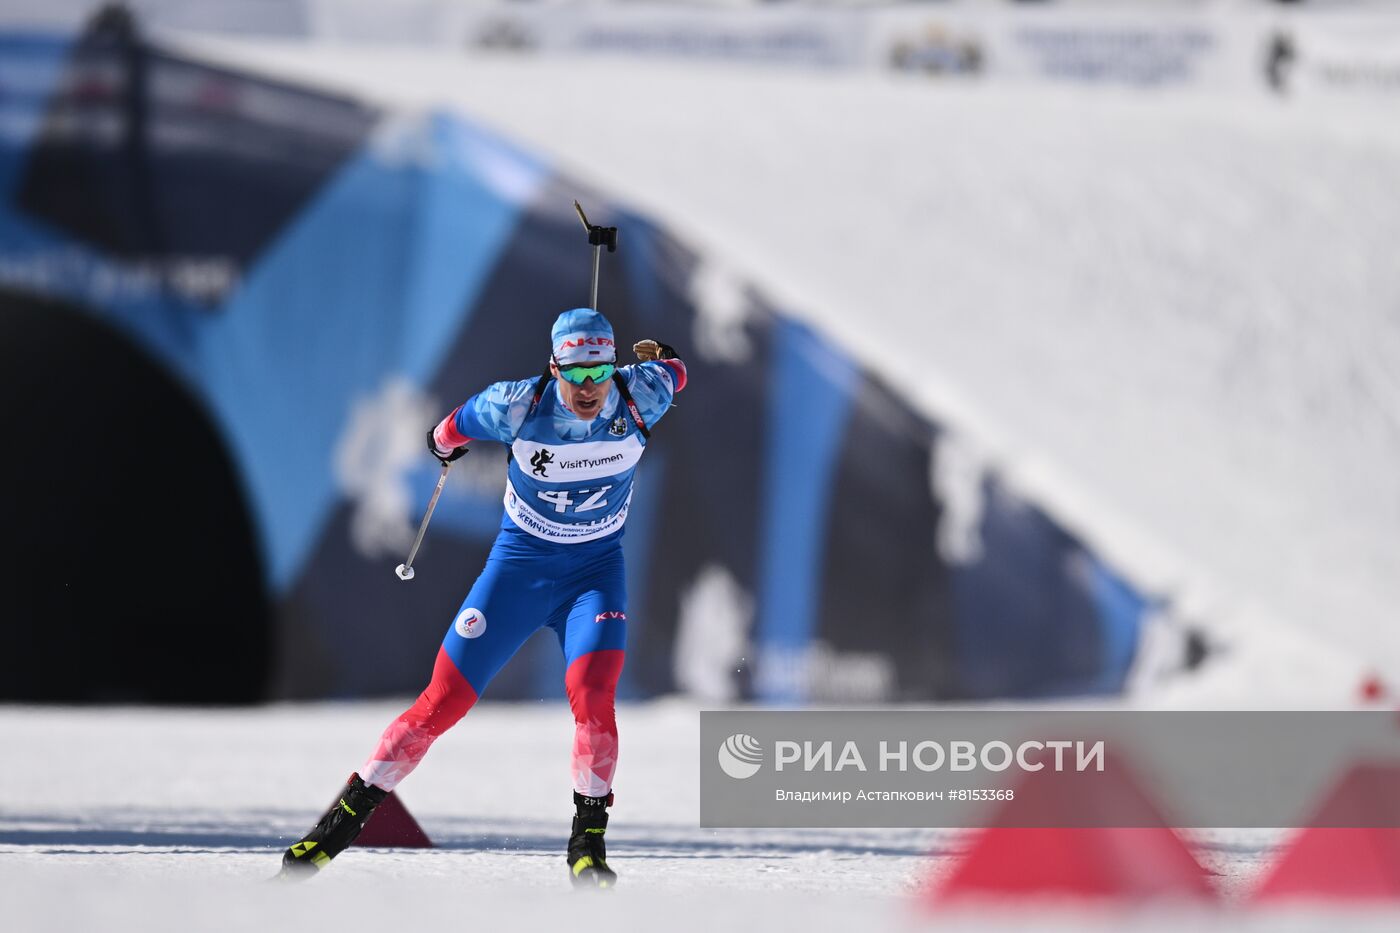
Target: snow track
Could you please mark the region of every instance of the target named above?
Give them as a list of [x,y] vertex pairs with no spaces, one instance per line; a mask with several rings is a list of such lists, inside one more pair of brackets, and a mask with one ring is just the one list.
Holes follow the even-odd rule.
[[[913,895],[926,878],[951,869],[963,840],[961,833],[923,830],[709,830],[698,828],[698,717],[696,707],[672,701],[619,709],[623,749],[608,849],[623,878],[612,898],[581,898],[569,889],[562,854],[570,814],[567,751],[572,722],[563,704],[482,705],[436,744],[423,765],[401,788],[401,797],[438,846],[431,850],[351,849],[312,883],[291,887],[263,883],[278,869],[281,850],[309,825],[405,701],[272,707],[252,711],[0,708],[0,746],[11,752],[0,792],[0,894],[6,930],[228,930],[277,929],[409,930],[457,926],[536,930],[564,924],[609,930],[824,929],[916,929],[925,925]],[[1037,923],[1065,929],[1170,929],[1185,922],[1208,929],[1308,929],[1297,914],[1191,910],[1189,919],[1161,906],[1135,915],[1037,912]],[[1238,897],[1267,864],[1273,833],[1220,831],[1206,834],[1198,854],[1228,892]],[[939,913],[937,926],[983,930],[1026,928],[1024,916]],[[1396,914],[1348,913],[1346,929],[1383,928]]]

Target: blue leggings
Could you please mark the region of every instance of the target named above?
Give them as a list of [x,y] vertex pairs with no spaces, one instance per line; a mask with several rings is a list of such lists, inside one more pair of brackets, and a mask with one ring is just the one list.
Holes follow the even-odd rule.
[[479,696],[507,661],[542,625],[553,629],[569,666],[590,652],[625,649],[627,596],[620,536],[589,543],[563,545],[546,543],[519,531],[503,530],[497,537],[483,569],[463,603],[441,646]]
[[390,791],[419,764],[434,740],[464,716],[502,667],[537,629],[548,625],[556,634],[567,661],[565,685],[576,726],[572,763],[575,790],[589,798],[609,795],[619,750],[614,710],[616,685],[623,666],[626,629],[625,570],[619,534],[600,541],[566,545],[548,544],[512,528],[500,531],[484,567],[454,619],[439,650],[431,681],[412,707],[390,724],[359,774],[366,782]]

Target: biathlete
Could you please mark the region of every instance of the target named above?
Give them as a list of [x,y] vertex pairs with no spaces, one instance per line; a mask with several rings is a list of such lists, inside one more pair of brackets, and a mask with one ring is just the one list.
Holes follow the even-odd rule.
[[506,662],[542,625],[553,629],[566,659],[565,687],[576,726],[572,752],[575,815],[566,854],[571,879],[577,886],[610,887],[617,875],[607,864],[604,842],[619,747],[613,701],[624,658],[627,607],[622,539],[636,469],[653,427],[687,383],[686,367],[669,346],[649,339],[633,345],[640,363],[618,368],[612,326],[596,309],[573,309],[560,315],[552,328],[549,372],[539,378],[495,383],[460,406],[428,433],[428,447],[444,465],[464,455],[471,439],[496,441],[511,448],[503,520],[488,559],[448,630],[436,658],[430,683],[410,708],[388,726],[366,763],[350,778],[335,805],[283,855],[282,877],[312,875],[352,843],[378,804],[419,764],[433,742],[466,714]]

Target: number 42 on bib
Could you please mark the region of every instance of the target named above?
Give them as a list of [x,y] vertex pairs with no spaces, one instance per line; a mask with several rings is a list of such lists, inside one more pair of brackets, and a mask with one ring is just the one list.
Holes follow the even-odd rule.
[[564,513],[572,507],[576,514],[608,506],[607,500],[603,498],[613,486],[607,485],[594,490],[586,489],[573,490],[579,496],[587,495],[585,499],[576,503],[569,490],[541,490],[537,492],[538,497],[553,504],[556,513]]

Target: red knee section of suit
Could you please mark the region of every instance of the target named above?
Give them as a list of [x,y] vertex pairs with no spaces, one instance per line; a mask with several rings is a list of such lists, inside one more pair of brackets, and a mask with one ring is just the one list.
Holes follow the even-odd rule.
[[477,701],[479,695],[460,672],[446,651],[440,647],[435,662],[431,681],[412,706],[398,720],[424,729],[436,737],[457,723]]
[[577,723],[595,723],[603,726],[607,731],[616,733],[614,706],[616,687],[623,667],[625,651],[620,649],[594,651],[579,657],[567,669],[565,679],[566,689],[572,713]]

